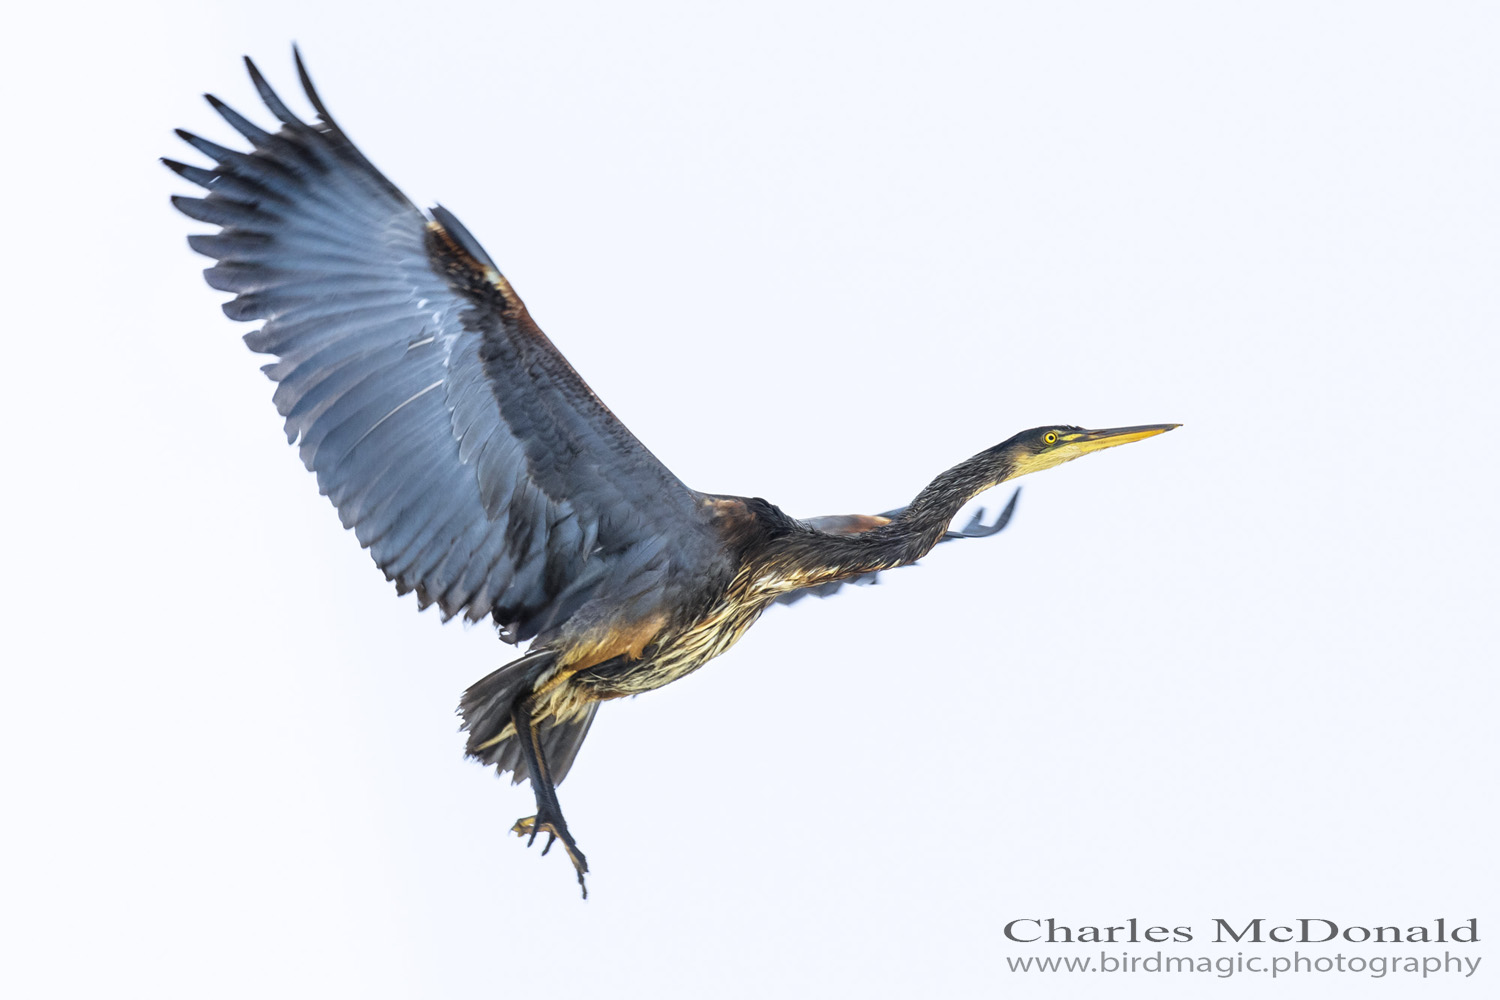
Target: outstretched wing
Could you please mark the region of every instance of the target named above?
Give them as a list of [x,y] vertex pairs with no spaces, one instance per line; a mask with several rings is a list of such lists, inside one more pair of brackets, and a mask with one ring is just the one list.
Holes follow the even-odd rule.
[[[819,531],[841,534],[857,534],[887,523],[906,509],[898,508],[879,515],[830,515],[806,519],[803,523]],[[1019,486],[993,523],[985,524],[983,507],[976,511],[964,529],[946,531],[937,544],[959,538],[981,538],[996,534],[1006,527],[1014,511],[1020,492]],[[808,596],[824,598],[834,595],[845,585],[866,586],[879,583],[879,572],[870,572],[853,577],[788,592],[776,598],[776,603],[794,604]]]
[[216,162],[211,170],[165,161],[177,174],[207,189],[206,197],[172,199],[183,214],[222,227],[217,234],[190,236],[190,246],[218,262],[204,273],[211,287],[236,294],[223,308],[232,319],[265,322],[245,338],[252,350],[277,357],[263,369],[278,386],[273,397],[305,465],[398,591],[475,621],[491,614],[511,641],[524,640],[565,619],[610,580],[617,586],[632,573],[661,573],[668,563],[687,571],[711,557],[715,544],[695,498],[607,409],[537,327],[507,280],[458,220],[439,206],[427,218],[361,154],[328,115],[297,55],[300,82],[319,117],[310,125],[293,115],[249,60],[245,62],[260,96],[281,124],[275,133],[264,131],[210,95],[209,102],[253,147],[243,154],[179,130],[182,139]]

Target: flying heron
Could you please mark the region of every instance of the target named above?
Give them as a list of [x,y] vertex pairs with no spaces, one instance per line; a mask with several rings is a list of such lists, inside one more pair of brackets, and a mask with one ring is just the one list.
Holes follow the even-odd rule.
[[560,840],[587,896],[585,857],[565,823],[555,790],[572,765],[601,702],[668,685],[728,649],[770,605],[913,563],[946,538],[985,536],[1006,525],[1015,497],[994,523],[949,529],[962,505],[998,484],[1099,450],[1151,437],[1180,425],[1159,424],[1099,430],[1057,425],[1028,429],[940,474],[903,509],[798,520],[765,499],[698,492],[684,485],[614,417],[533,321],[508,280],[456,217],[438,205],[425,214],[367,160],[329,116],[294,48],[299,81],[318,117],[310,125],[293,114],[247,57],[248,75],[280,127],[267,132],[211,95],[207,101],[253,148],[241,153],[179,129],[178,136],[215,162],[209,169],[164,159],[168,168],[207,191],[206,197],[173,197],[179,211],[220,231],[188,237],[191,248],[217,261],[204,272],[209,286],[235,295],[223,307],[230,319],[263,323],[244,338],[251,349],[277,358],[265,368],[288,436],[341,517],[399,592],[473,622],[490,617],[507,643],[532,642],[528,651],[472,685],[460,699],[468,755],[532,784],[537,812],[512,827],[530,843],[545,831],[544,853]]

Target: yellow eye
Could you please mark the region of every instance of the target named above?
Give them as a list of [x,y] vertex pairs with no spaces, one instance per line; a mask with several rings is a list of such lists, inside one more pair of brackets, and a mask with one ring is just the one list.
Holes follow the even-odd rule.
[[1057,436],[1055,432],[1048,432],[1043,439],[1047,445],[1055,444],[1057,440]]

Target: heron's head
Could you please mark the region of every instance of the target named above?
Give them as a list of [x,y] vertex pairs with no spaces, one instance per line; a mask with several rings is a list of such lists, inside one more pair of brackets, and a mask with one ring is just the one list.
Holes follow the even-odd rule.
[[1044,426],[1024,431],[992,449],[996,456],[1007,460],[1012,470],[1007,479],[1047,469],[1090,453],[1140,440],[1166,432],[1181,424],[1156,424],[1100,430],[1088,430],[1074,426]]

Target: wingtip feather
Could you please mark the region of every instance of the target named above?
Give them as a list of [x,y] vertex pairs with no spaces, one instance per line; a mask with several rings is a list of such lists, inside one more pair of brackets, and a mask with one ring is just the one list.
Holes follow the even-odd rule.
[[261,129],[211,93],[204,93],[204,98],[210,105],[230,126],[255,145],[262,145],[270,140],[270,134]]
[[319,96],[307,70],[298,45],[294,41],[293,46],[294,62],[300,83],[309,101],[318,113],[319,117],[326,123],[332,125],[333,121]]
[[251,58],[247,56],[244,58],[246,69],[262,101],[277,118],[287,125],[305,125],[282,101],[261,73]]

